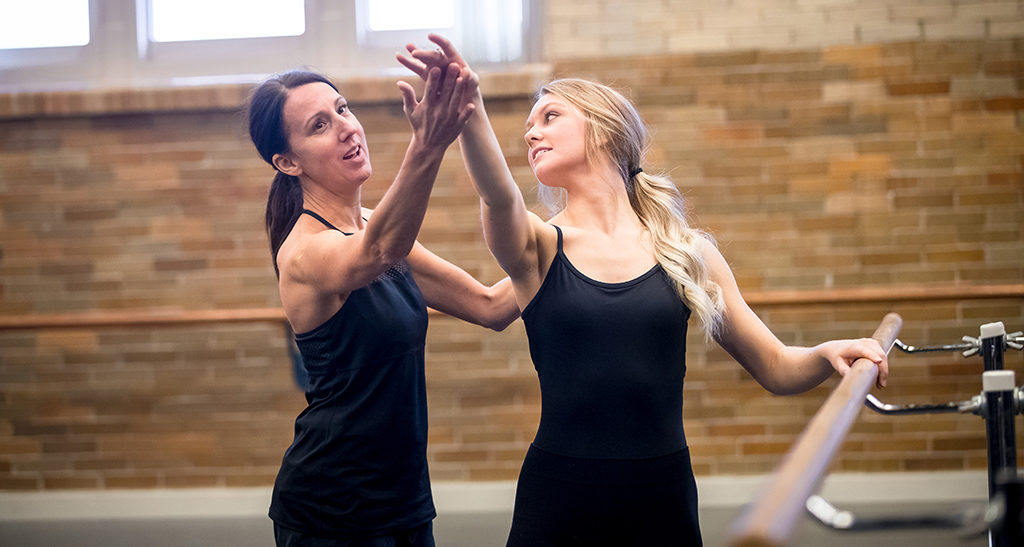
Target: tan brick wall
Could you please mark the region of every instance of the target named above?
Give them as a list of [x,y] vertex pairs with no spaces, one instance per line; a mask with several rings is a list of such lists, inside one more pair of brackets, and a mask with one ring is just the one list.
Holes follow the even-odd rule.
[[[745,292],[763,291],[1019,284],[1024,277],[1024,137],[1022,133],[1024,42],[1020,37],[943,41],[914,41],[677,53],[667,46],[606,59],[594,52],[554,58],[553,74],[592,77],[618,86],[636,100],[656,139],[645,169],[669,171],[690,200],[697,224],[715,233]],[[237,107],[244,87],[150,99],[147,94],[2,97],[0,105],[0,316],[125,309],[229,309],[277,306],[278,301],[260,222],[271,173],[251,149]],[[304,401],[292,381],[282,325],[259,323],[0,330],[0,488],[17,490],[269,485]],[[431,470],[436,480],[513,479],[537,424],[540,396],[520,321],[501,334],[435,315],[427,335]],[[798,397],[770,397],[722,351],[691,334],[684,419],[700,475],[769,472],[837,380]],[[868,335],[888,310],[904,315],[903,340],[916,345],[952,343],[997,319],[1011,330],[1024,329],[1024,300],[1018,298],[757,306],[758,315],[787,343],[812,344],[829,338]],[[985,468],[984,423],[977,416],[887,417],[862,413],[834,468],[848,471],[957,470]],[[456,148],[446,156],[420,240],[488,283],[503,276],[483,245],[476,202]],[[392,80],[339,82],[353,94],[376,170],[364,198],[373,204],[396,171],[409,136]],[[893,356],[891,386],[880,395],[889,402],[929,402],[966,399],[980,392],[981,361],[952,355]],[[488,109],[519,184],[532,203],[535,184],[525,161],[522,133],[530,85],[492,86]],[[866,2],[816,0],[790,4],[827,11],[864,7]],[[966,8],[1002,10],[1007,2],[957,3],[952,18]],[[1022,353],[1009,352],[1006,366],[1021,372]],[[943,19],[945,11],[927,9],[918,19]],[[573,19],[567,14],[556,17],[551,2],[551,26]]]
[[973,40],[1019,36],[1024,32],[1024,7],[1019,0],[574,0],[543,1],[543,51],[545,59],[561,59],[599,55],[622,56],[666,52],[676,53],[756,49],[780,50],[846,44],[865,44],[915,40]]

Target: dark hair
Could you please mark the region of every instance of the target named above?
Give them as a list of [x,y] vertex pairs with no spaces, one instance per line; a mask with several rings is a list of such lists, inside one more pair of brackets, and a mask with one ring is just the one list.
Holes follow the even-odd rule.
[[[337,87],[324,75],[306,70],[293,70],[272,77],[259,84],[249,96],[247,107],[249,133],[252,141],[263,160],[273,167],[273,157],[290,151],[283,115],[284,104],[291,90],[310,83],[321,82],[329,85],[337,91]],[[277,261],[278,251],[300,215],[303,207],[303,194],[298,178],[278,171],[274,178],[269,192],[266,213],[266,228],[269,239],[275,273],[279,276]]]

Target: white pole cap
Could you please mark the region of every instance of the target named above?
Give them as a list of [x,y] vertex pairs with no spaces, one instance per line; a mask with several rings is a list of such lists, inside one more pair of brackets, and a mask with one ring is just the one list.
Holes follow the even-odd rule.
[[998,370],[996,371],[987,371],[983,372],[983,392],[1012,391],[1016,389],[1014,371],[1010,370]]
[[994,322],[981,325],[980,330],[980,339],[984,339],[996,337],[1003,337],[1006,333],[1005,328],[1002,322]]

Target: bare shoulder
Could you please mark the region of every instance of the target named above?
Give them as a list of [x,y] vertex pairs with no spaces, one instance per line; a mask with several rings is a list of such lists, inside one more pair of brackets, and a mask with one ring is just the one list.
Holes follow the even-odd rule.
[[708,273],[712,280],[721,286],[726,285],[731,285],[734,281],[734,276],[728,263],[718,246],[709,236],[701,235],[696,240],[696,244],[706,266]]
[[702,233],[695,238],[695,242],[702,257],[707,261],[716,260],[720,260],[724,261],[724,257],[721,252],[716,242],[708,235]]
[[278,284],[280,298],[287,318],[295,332],[306,332],[316,327],[336,312],[347,297],[348,293],[328,289],[329,280],[325,279],[324,269],[319,267],[325,254],[332,254],[338,245],[349,244],[346,237],[336,230],[318,228],[319,224],[306,224],[299,221],[279,249],[277,260],[280,275]]
[[542,262],[553,257],[557,249],[558,234],[557,229],[559,216],[557,215],[546,221],[533,212],[528,212],[529,220],[537,247],[538,261]]
[[318,222],[312,222],[300,217],[278,251],[277,262],[282,282],[295,282],[302,283],[309,282],[310,274],[315,270],[312,263],[319,263],[323,256],[332,254],[340,247],[349,243],[349,238],[340,232],[323,226]]

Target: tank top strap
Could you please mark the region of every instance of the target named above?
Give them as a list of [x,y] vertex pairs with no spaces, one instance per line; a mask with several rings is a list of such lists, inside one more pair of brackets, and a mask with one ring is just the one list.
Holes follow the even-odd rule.
[[563,234],[561,228],[557,225],[552,225],[555,229],[557,233],[557,254],[563,254]]
[[301,213],[306,214],[313,217],[329,228],[339,232],[347,236],[351,236],[352,233],[342,231],[333,225],[325,219],[320,215],[313,211],[308,209],[302,209]]

